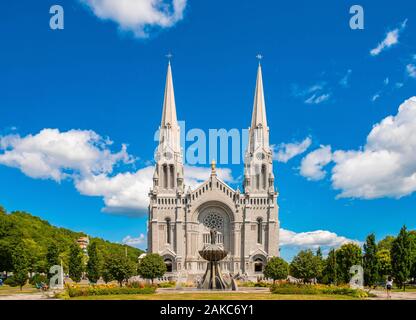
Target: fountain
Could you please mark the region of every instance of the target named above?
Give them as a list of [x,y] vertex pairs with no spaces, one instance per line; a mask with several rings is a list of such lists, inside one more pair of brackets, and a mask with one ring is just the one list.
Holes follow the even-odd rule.
[[234,290],[238,290],[234,279],[231,276],[231,283],[229,284],[223,279],[219,262],[227,256],[228,252],[224,250],[222,246],[216,244],[217,232],[214,228],[210,230],[211,243],[205,246],[199,253],[201,257],[208,261],[207,268],[202,280],[198,285],[198,289],[224,290],[229,289]]

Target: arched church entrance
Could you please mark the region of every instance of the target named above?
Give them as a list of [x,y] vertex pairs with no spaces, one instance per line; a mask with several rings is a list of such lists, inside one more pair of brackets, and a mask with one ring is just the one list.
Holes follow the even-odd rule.
[[254,266],[254,272],[257,273],[262,273],[264,269],[266,262],[265,258],[261,256],[256,256],[253,258]]
[[171,258],[170,257],[166,257],[164,258],[164,262],[165,264],[167,269],[167,273],[173,272],[173,262]]

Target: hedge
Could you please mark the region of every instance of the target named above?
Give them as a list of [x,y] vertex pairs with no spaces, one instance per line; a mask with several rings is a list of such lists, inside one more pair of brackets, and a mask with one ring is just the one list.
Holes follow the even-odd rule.
[[70,286],[66,288],[69,296],[70,297],[87,296],[112,295],[131,294],[150,294],[155,293],[156,288],[154,287],[135,288],[129,287],[117,287],[95,286],[81,287]]

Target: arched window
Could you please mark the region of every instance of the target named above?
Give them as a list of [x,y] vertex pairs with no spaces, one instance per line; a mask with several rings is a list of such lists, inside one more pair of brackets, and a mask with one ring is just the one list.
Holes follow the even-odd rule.
[[170,188],[174,188],[175,180],[174,170],[174,166],[172,165],[170,165],[170,178],[169,176],[170,184]]
[[263,219],[259,218],[257,220],[257,241],[260,245],[261,244],[263,239],[262,238],[262,220]]
[[168,169],[166,164],[164,165],[163,166],[163,186],[166,190],[168,187]]
[[266,186],[267,181],[266,172],[266,166],[264,163],[262,166],[261,172],[262,178],[262,182],[263,186],[262,184],[263,189],[266,189],[267,185]]
[[166,222],[167,226],[166,231],[166,242],[169,244],[171,244],[171,222],[170,218],[166,218]]

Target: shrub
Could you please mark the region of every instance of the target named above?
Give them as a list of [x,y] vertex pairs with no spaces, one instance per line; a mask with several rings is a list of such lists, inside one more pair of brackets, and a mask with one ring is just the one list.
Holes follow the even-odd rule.
[[269,285],[268,283],[263,281],[258,281],[260,282],[256,282],[254,285],[254,287],[260,287],[265,288],[263,287],[268,287]]
[[154,287],[133,288],[131,287],[122,287],[111,285],[92,285],[87,287],[71,286],[67,286],[67,292],[69,297],[88,296],[110,295],[129,294],[151,294],[155,292],[156,288]]
[[15,281],[13,277],[14,276],[12,276],[8,277],[5,281],[4,279],[4,284],[7,285],[12,286],[10,287],[15,287],[19,285],[15,282]]
[[174,288],[176,286],[176,282],[174,281],[170,281],[168,282],[162,282],[157,284],[158,287],[161,288]]
[[353,289],[349,287],[345,286],[328,286],[324,285],[302,284],[293,284],[286,283],[282,284],[273,284],[270,288],[271,293],[276,294],[292,294],[315,295],[319,294],[336,295],[345,295],[354,297],[359,298],[365,298],[369,296],[367,292],[363,290],[359,289]]
[[34,276],[30,278],[29,282],[31,285],[35,285],[40,283],[44,283],[48,284],[49,281],[48,280],[46,276],[47,275],[35,274]]

